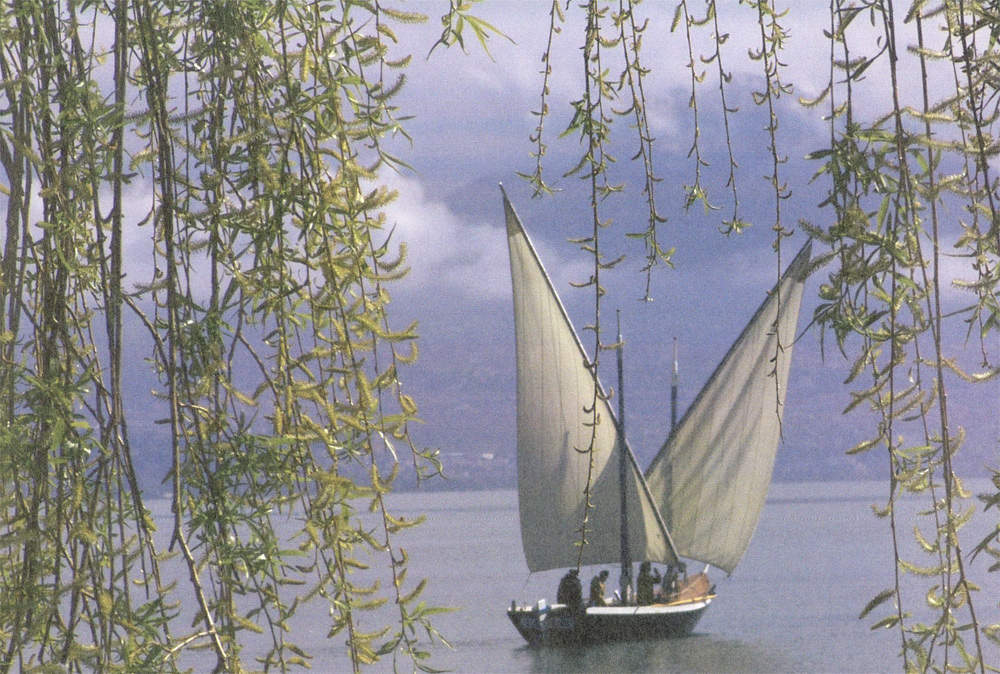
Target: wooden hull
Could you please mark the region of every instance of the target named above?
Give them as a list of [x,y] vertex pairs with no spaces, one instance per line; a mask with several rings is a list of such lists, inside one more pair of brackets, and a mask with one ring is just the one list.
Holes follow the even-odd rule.
[[622,606],[590,607],[583,613],[562,605],[546,606],[544,602],[528,607],[511,606],[507,615],[519,632],[531,646],[582,645],[621,641],[636,641],[680,637],[690,634],[712,600],[711,595],[694,601],[671,604],[656,604],[648,606]]

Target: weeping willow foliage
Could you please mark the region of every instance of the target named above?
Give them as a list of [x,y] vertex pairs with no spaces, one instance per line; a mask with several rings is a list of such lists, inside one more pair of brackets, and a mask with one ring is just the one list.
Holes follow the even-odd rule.
[[[393,98],[404,84],[409,56],[397,47],[397,32],[424,18],[380,3],[232,0],[124,0],[90,1],[22,0],[0,6],[0,148],[4,216],[0,294],[0,672],[65,671],[174,672],[192,649],[208,652],[217,672],[285,671],[309,664],[310,657],[291,635],[301,605],[310,600],[328,604],[328,637],[345,646],[354,670],[387,656],[424,670],[429,646],[439,639],[429,619],[439,610],[422,602],[423,581],[407,578],[408,558],[395,535],[419,521],[394,517],[384,500],[401,466],[423,478],[440,471],[434,453],[413,446],[408,430],[418,407],[400,388],[401,370],[416,357],[415,326],[395,327],[388,317],[389,285],[405,271],[404,248],[391,243],[381,210],[395,196],[378,185],[378,171],[400,164],[383,146],[387,136],[404,133]],[[129,420],[136,409],[157,405],[170,437],[170,531],[158,533],[138,485]],[[143,338],[159,385],[149,400],[125,399],[124,377],[142,364],[123,362],[124,328]],[[445,21],[459,37],[467,3],[455,3]],[[248,634],[267,647],[250,658],[243,652]],[[185,571],[168,582],[163,570],[168,561]]]
[[[1000,218],[990,157],[996,154],[991,131],[996,119],[996,37],[1000,16],[980,3],[946,2],[938,6],[884,2],[859,4],[833,3],[828,34],[832,67],[826,91],[809,105],[827,106],[830,134],[828,147],[812,153],[830,187],[824,206],[832,224],[822,228],[804,223],[806,230],[829,245],[837,267],[822,287],[816,318],[834,333],[838,346],[853,362],[849,384],[856,386],[849,409],[863,404],[875,412],[875,434],[851,452],[884,450],[889,489],[887,504],[876,512],[888,520],[896,565],[895,584],[862,611],[863,616],[891,598],[895,608],[872,626],[899,629],[902,656],[908,671],[986,671],[987,655],[984,636],[997,641],[997,628],[982,621],[968,554],[958,533],[970,514],[961,500],[969,497],[952,463],[965,433],[949,421],[949,389],[991,379],[997,372],[997,261],[1000,254]],[[945,255],[961,260],[968,303],[949,314],[942,300]],[[857,102],[865,73],[881,72],[892,85],[887,105],[871,116]],[[927,506],[915,522],[902,522],[897,512],[897,500],[904,491],[923,495]],[[962,364],[951,350],[961,334],[979,344],[979,362]],[[907,559],[901,539],[903,527],[911,530],[924,557]],[[998,553],[986,540],[980,549]]]
[[[415,326],[395,327],[388,317],[389,285],[405,271],[404,249],[392,244],[380,211],[394,196],[378,186],[378,170],[400,164],[386,149],[388,136],[406,133],[393,98],[404,85],[408,54],[397,52],[397,33],[423,17],[378,3],[230,0],[20,0],[0,6],[0,190],[4,194],[0,307],[0,671],[172,671],[194,649],[211,654],[217,671],[288,670],[311,661],[290,635],[302,603],[328,602],[330,637],[345,644],[354,670],[388,655],[424,669],[435,610],[419,599],[425,582],[406,579],[407,555],[394,536],[414,522],[393,516],[383,501],[401,465],[423,477],[440,470],[433,454],[413,446],[407,433],[418,407],[400,388],[400,372],[416,357]],[[602,349],[602,276],[619,262],[602,257],[606,200],[626,190],[613,172],[622,124],[635,133],[627,153],[643,166],[647,224],[630,235],[643,243],[646,274],[671,262],[645,84],[658,67],[642,59],[643,39],[673,39],[690,85],[692,175],[683,181],[681,204],[719,211],[700,132],[709,114],[718,115],[728,151],[720,229],[727,235],[745,230],[747,190],[770,195],[777,275],[789,226],[781,208],[788,199],[785,126],[795,90],[784,63],[791,39],[827,45],[830,70],[826,89],[803,104],[827,124],[829,138],[810,155],[828,195],[817,218],[798,226],[828,246],[829,273],[815,318],[851,364],[847,410],[868,409],[875,418],[869,439],[847,451],[884,453],[888,498],[881,508],[894,554],[894,584],[862,608],[875,627],[897,630],[906,671],[981,671],[994,664],[1000,628],[987,622],[996,598],[979,597],[970,566],[982,558],[1000,571],[998,534],[969,545],[958,531],[971,515],[953,460],[964,434],[949,422],[949,392],[996,376],[1000,235],[995,168],[1000,16],[993,4],[973,1],[830,0],[822,35],[794,23],[816,3],[677,1],[670,22],[650,21],[637,1],[553,1],[533,143],[536,165],[526,176],[539,194],[550,190],[545,165],[553,57],[570,11],[583,14],[581,88],[564,135],[580,142],[579,160],[565,172],[590,186],[591,226],[576,243],[593,259],[592,274],[580,284],[594,293],[594,373]],[[129,430],[130,409],[159,405],[172,449],[170,531],[157,533],[139,488]],[[153,402],[125,399],[125,331],[138,323],[159,383]],[[470,15],[468,1],[450,1],[438,45],[464,45],[463,27],[483,44],[492,27]],[[764,189],[737,170],[735,148],[762,138],[769,158]],[[962,262],[967,303],[959,310],[943,309],[944,255]],[[765,134],[745,141],[730,131],[733,117],[750,105],[766,112]],[[748,102],[732,86],[732,67],[746,58],[759,72]],[[967,363],[948,350],[957,333],[980,344],[978,362]],[[749,54],[730,48],[730,33],[753,26],[760,39]],[[924,500],[920,516],[904,522],[897,501],[906,492]],[[261,632],[269,646],[248,663],[244,636]],[[139,240],[148,249],[143,262],[131,267],[123,251]],[[1000,473],[994,473],[995,492],[981,495],[987,514],[1000,505]],[[384,627],[360,630],[362,614],[392,615]],[[275,528],[290,519],[297,527],[291,542]],[[168,562],[186,569],[180,581],[162,572]],[[891,85],[871,94],[876,74]],[[179,584],[194,606],[178,606]]]
[[[996,616],[997,597],[979,597],[971,566],[975,557],[991,558],[979,573],[1000,572],[1000,539],[997,532],[971,544],[959,531],[972,515],[968,494],[952,462],[965,433],[949,421],[949,391],[990,381],[998,374],[1000,219],[998,193],[996,124],[1000,113],[1000,14],[994,4],[962,0],[895,2],[888,0],[830,0],[821,29],[813,32],[817,3],[678,1],[670,25],[664,25],[662,13],[631,1],[568,3],[553,1],[537,125],[531,137],[537,166],[525,176],[540,195],[553,189],[545,177],[552,59],[570,10],[584,14],[582,96],[571,103],[572,121],[562,134],[577,138],[583,149],[578,164],[564,174],[589,180],[593,218],[591,230],[577,242],[594,261],[592,276],[581,285],[594,291],[595,355],[608,346],[601,340],[602,273],[617,263],[603,260],[601,238],[609,223],[601,216],[604,199],[625,189],[611,179],[613,124],[630,126],[647,181],[640,191],[650,207],[647,230],[632,234],[646,243],[647,273],[670,258],[654,191],[666,193],[657,174],[643,82],[653,73],[677,64],[640,61],[642,38],[671,39],[682,66],[688,69],[694,134],[689,155],[694,177],[685,183],[680,201],[686,209],[700,203],[708,214],[718,210],[700,135],[712,101],[728,152],[728,166],[720,173],[730,207],[720,216],[719,229],[729,235],[749,227],[740,203],[747,189],[767,193],[744,179],[738,186],[734,147],[763,138],[770,165],[763,175],[770,192],[776,273],[782,268],[782,241],[793,232],[781,207],[792,196],[787,184],[783,116],[815,113],[829,134],[809,156],[827,194],[814,221],[797,223],[804,232],[829,246],[822,259],[830,268],[813,321],[851,364],[845,413],[867,409],[872,423],[870,438],[847,451],[884,453],[887,502],[874,510],[887,521],[896,581],[861,610],[861,618],[874,617],[872,628],[897,629],[904,671],[983,671],[996,667],[1000,628],[988,621]],[[786,63],[793,38],[824,47],[829,56],[829,80],[819,96],[795,101]],[[740,140],[731,131],[732,118],[747,104],[765,113],[764,135]],[[739,101],[730,69],[735,62],[757,69],[748,101]],[[729,49],[730,33],[752,27],[760,37],[748,52]],[[995,492],[980,495],[986,518],[1000,505],[1000,473],[993,466]],[[967,301],[957,310],[941,298],[949,281],[965,291]],[[923,503],[916,516],[902,515],[897,502],[906,493]],[[956,352],[964,341],[978,344],[976,363]],[[957,281],[944,271],[945,256],[962,265]]]

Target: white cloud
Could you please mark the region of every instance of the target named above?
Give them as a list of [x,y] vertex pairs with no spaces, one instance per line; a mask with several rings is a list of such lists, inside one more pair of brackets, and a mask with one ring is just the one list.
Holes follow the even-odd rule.
[[432,289],[455,291],[468,296],[491,298],[509,295],[510,286],[507,268],[506,238],[501,227],[487,224],[472,224],[464,222],[443,203],[430,198],[417,180],[390,174],[384,178],[389,187],[399,192],[397,199],[386,208],[388,227],[394,227],[393,240],[407,244],[409,273],[400,287],[413,291]]
[[[452,303],[456,295],[475,300],[507,299],[511,292],[508,251],[499,191],[490,197],[497,203],[496,218],[489,222],[469,222],[450,210],[446,204],[433,198],[418,180],[391,173],[383,178],[387,186],[398,192],[398,198],[385,209],[389,228],[395,227],[393,240],[407,244],[409,273],[399,286],[403,290],[414,293],[441,293]],[[562,259],[551,246],[536,242],[557,287],[564,286],[569,279],[585,278],[581,263]]]

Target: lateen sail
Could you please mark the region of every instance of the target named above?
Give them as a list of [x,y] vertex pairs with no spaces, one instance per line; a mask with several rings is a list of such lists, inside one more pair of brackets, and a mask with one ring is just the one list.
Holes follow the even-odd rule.
[[[808,242],[800,251],[671,434],[646,473],[647,483],[664,515],[679,556],[699,560],[731,573],[742,557],[756,528],[770,482],[780,433],[780,422],[792,354],[792,349],[811,246]],[[782,346],[775,359],[778,335]],[[782,407],[777,403],[780,389]]]
[[[593,414],[584,411],[592,405],[595,381],[585,364],[585,353],[559,299],[512,206],[504,195],[507,232],[511,263],[516,337],[518,478],[521,530],[526,561],[531,572],[577,565],[585,508]],[[599,399],[590,501],[593,507],[588,512],[587,541],[582,554],[583,565],[617,563],[620,557],[620,510],[618,460],[613,461],[616,439],[614,416],[606,401]],[[675,559],[668,537],[631,453],[628,448],[631,472],[627,479],[628,516],[632,559],[668,562]]]

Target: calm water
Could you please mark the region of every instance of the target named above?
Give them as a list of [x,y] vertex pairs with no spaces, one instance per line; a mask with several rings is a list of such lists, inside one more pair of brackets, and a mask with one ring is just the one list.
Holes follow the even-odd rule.
[[[897,631],[870,632],[871,619],[857,620],[858,613],[876,593],[893,585],[887,522],[874,517],[870,505],[883,502],[885,487],[874,483],[774,484],[757,531],[743,562],[729,579],[716,570],[711,577],[719,593],[692,637],[670,641],[608,645],[586,649],[528,649],[504,614],[512,599],[524,604],[545,597],[552,601],[561,572],[529,574],[522,556],[515,491],[393,495],[396,515],[427,514],[427,522],[402,542],[412,557],[411,576],[432,579],[425,596],[430,604],[458,607],[456,612],[436,617],[435,624],[455,649],[437,648],[432,665],[458,672],[899,672]],[[327,610],[317,605],[316,614],[297,627],[294,639],[314,654],[313,672],[349,671],[341,637],[326,641]],[[976,605],[983,623],[1000,622],[996,606],[1000,588],[996,578],[984,585],[986,558],[972,564],[973,577],[985,587]],[[978,534],[995,526],[996,516],[992,511],[975,522]],[[391,661],[365,671],[392,671]],[[908,542],[912,523],[899,527]],[[587,582],[596,569],[586,569],[582,574]]]

